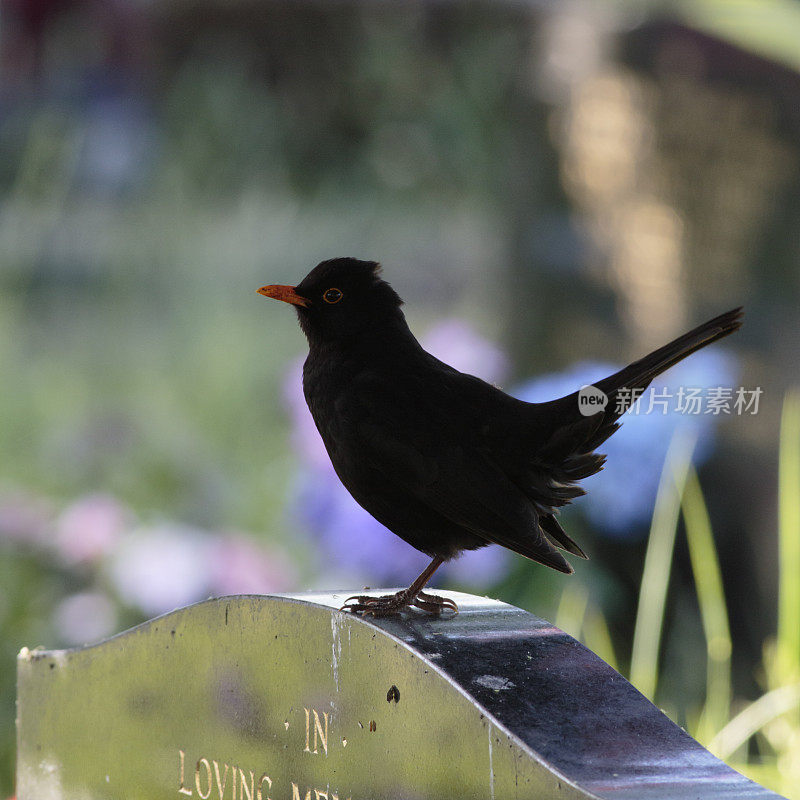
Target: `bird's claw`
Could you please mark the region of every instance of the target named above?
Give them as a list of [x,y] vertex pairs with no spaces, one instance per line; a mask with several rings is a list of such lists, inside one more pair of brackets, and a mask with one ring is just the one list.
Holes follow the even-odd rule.
[[404,608],[411,604],[411,598],[404,592],[398,592],[398,594],[375,597],[363,595],[352,596],[347,598],[340,610],[368,616],[381,617],[390,616],[398,613]]
[[414,604],[416,607],[433,614],[440,615],[446,611],[451,612],[454,617],[459,611],[457,604],[451,599],[422,592],[420,592],[415,599]]
[[439,616],[445,611],[450,612],[454,615],[458,613],[458,608],[455,602],[447,598],[420,592],[414,596],[403,590],[393,595],[387,595],[376,597],[361,595],[352,596],[347,598],[340,610],[375,617],[384,617],[399,614],[403,609],[413,606],[433,615]]

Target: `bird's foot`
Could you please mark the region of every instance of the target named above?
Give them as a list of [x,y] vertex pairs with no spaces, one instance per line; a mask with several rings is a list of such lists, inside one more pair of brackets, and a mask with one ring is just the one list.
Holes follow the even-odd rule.
[[454,617],[459,611],[457,604],[452,599],[426,593],[420,591],[415,600],[414,605],[419,608],[432,614],[439,616],[445,612],[450,612]]
[[458,613],[458,608],[455,602],[447,598],[420,592],[413,594],[407,590],[403,590],[393,595],[386,595],[377,597],[367,596],[353,596],[348,598],[340,610],[377,617],[384,617],[398,614],[407,607],[416,607],[430,614],[439,616],[444,612],[450,612],[454,615]]

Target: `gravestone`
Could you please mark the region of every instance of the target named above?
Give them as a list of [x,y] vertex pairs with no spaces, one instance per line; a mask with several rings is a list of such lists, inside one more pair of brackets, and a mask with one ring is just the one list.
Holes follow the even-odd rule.
[[92,647],[64,651],[22,650],[18,660],[18,800],[211,800],[413,800],[428,798],[665,800],[671,798],[718,800],[779,798],[723,764],[674,724],[601,659],[548,622],[501,602],[448,591],[462,611],[455,618],[437,619],[413,612],[401,617],[371,620],[338,611],[346,595],[236,596],[211,600],[170,613]]

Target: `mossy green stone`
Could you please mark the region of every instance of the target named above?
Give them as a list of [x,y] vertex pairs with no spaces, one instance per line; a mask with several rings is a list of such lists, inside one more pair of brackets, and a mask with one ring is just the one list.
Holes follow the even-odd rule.
[[412,612],[397,618],[366,620],[338,610],[345,595],[237,596],[211,600],[170,613],[92,647],[65,651],[22,651],[18,663],[18,800],[180,800],[187,797],[220,800],[390,800],[426,798],[637,798],[777,798],[718,761],[666,718],[605,663],[558,629],[526,612],[495,601],[448,592],[462,610],[456,618],[438,619]]

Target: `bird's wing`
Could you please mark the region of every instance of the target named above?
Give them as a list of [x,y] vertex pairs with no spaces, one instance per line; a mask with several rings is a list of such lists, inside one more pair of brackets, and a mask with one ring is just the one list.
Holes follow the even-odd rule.
[[405,494],[486,542],[499,544],[563,572],[572,572],[572,568],[543,532],[536,507],[493,460],[482,444],[482,433],[479,423],[483,391],[479,386],[477,394],[464,393],[460,372],[445,376],[433,392],[430,383],[408,378],[391,396],[371,391],[371,387],[363,383],[348,395],[348,407],[339,409],[356,423],[351,428],[352,444],[362,466],[380,475],[382,480],[401,489]]

